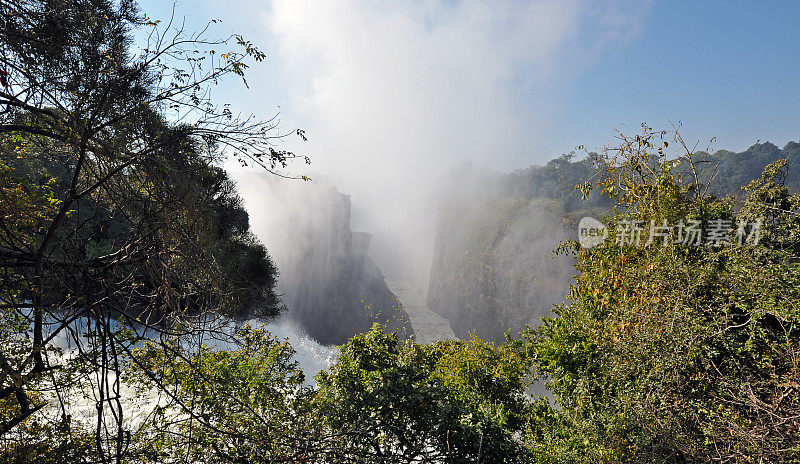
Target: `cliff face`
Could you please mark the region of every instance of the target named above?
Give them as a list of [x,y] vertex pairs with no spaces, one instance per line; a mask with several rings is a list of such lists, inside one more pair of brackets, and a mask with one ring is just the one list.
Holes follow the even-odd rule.
[[262,178],[250,185],[259,185],[259,197],[264,199],[262,209],[252,217],[258,234],[268,246],[279,269],[278,289],[292,319],[314,339],[326,345],[343,343],[354,334],[369,330],[374,322],[386,323],[390,329],[404,329],[407,334],[412,334],[406,314],[384,281],[384,276],[368,255],[370,235],[352,231],[350,224],[351,199],[323,180],[308,183],[282,182]]
[[391,329],[399,329],[403,324],[399,321],[408,319],[384,281],[382,273],[367,255],[370,238],[369,234],[352,232],[350,228],[350,198],[330,187],[310,198],[313,202],[306,211],[311,213],[293,217],[291,223],[296,245],[293,258],[280,265],[282,275],[280,287],[291,316],[313,337],[323,344],[340,344],[356,333],[368,330],[374,322],[386,323]]
[[527,324],[538,325],[542,317],[550,317],[554,305],[563,301],[572,275],[571,260],[563,256],[555,257],[554,251],[559,242],[567,237],[563,224],[564,210],[558,201],[546,199],[495,198],[481,200],[480,204],[451,201],[443,206],[437,235],[428,295],[428,304],[431,309],[449,320],[457,336],[463,336],[473,330],[481,338],[500,341],[509,328],[515,334]]
[[[551,316],[555,305],[564,301],[574,274],[571,257],[555,254],[556,247],[563,241],[577,235],[577,223],[582,216],[592,214],[574,188],[581,178],[588,177],[594,168],[589,161],[572,162],[567,156],[552,161],[546,165],[506,174],[483,174],[467,168],[455,177],[459,179],[450,190],[450,195],[441,203],[428,295],[428,307],[449,320],[456,335],[462,337],[472,331],[482,338],[498,341],[503,340],[505,332],[510,330],[514,336],[527,325],[538,326],[542,318]],[[603,207],[595,198],[592,204]]]
[[[448,319],[458,337],[472,331],[487,339],[502,340],[506,329],[516,333],[527,324],[538,325],[542,317],[550,316],[555,305],[564,302],[575,272],[570,259],[562,255],[556,256],[553,251],[562,240],[576,238],[578,220],[584,216],[595,216],[611,207],[607,198],[600,198],[596,192],[586,201],[573,189],[576,185],[595,176],[597,167],[589,159],[574,161],[571,156],[562,156],[542,166],[534,166],[507,174],[480,173],[470,168],[457,172],[448,197],[443,200],[440,210],[428,295],[428,308]],[[718,151],[712,154],[697,152],[694,159],[703,161],[696,166],[701,183],[713,179],[710,191],[719,196],[744,197],[741,186],[760,176],[765,166],[779,158],[788,158],[790,167],[785,182],[790,191],[800,190],[800,143],[790,142],[782,149],[770,143],[757,144],[740,153]],[[689,179],[688,164],[682,166],[684,178]]]

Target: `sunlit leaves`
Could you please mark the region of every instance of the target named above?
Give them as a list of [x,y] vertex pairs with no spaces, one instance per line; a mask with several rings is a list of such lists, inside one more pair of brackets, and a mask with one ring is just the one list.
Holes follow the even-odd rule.
[[[731,243],[721,247],[687,246],[670,242],[665,246],[617,246],[612,239],[592,250],[573,246],[578,274],[568,300],[551,320],[529,335],[539,372],[550,379],[550,386],[564,409],[564,415],[540,410],[542,423],[557,429],[538,429],[532,444],[546,460],[569,454],[576,462],[749,462],[754,455],[766,463],[796,459],[800,452],[793,434],[800,408],[792,386],[798,379],[796,360],[800,354],[800,271],[791,256],[798,243],[797,199],[782,186],[784,160],[767,167],[762,177],[749,185],[745,206],[737,212],[731,199],[716,200],[701,181],[692,157],[676,133],[671,138],[685,151],[677,161],[661,155],[671,143],[659,141],[664,134],[645,127],[642,136],[622,137],[617,160],[607,163],[605,173],[595,185],[616,200],[617,211],[606,218],[611,225],[618,220],[741,218],[749,220],[763,219],[772,239],[754,246]],[[558,451],[550,452],[539,440],[555,440]],[[576,433],[580,440],[566,438]]]

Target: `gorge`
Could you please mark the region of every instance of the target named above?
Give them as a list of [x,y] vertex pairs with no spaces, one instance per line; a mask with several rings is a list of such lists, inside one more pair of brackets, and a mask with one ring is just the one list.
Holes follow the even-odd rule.
[[[500,342],[508,330],[513,335],[528,326],[535,326],[565,299],[574,274],[571,258],[554,253],[559,243],[572,238],[582,216],[599,216],[608,209],[608,200],[594,195],[584,200],[574,186],[592,177],[595,168],[590,156],[581,160],[567,154],[542,165],[502,174],[463,164],[451,173],[439,197],[429,274],[413,275],[403,265],[380,269],[375,263],[368,233],[351,231],[351,200],[327,180],[277,182],[262,175],[238,179],[241,191],[246,201],[255,233],[267,245],[281,273],[278,288],[288,309],[288,317],[298,330],[324,345],[339,345],[356,333],[367,330],[373,322],[380,322],[421,342],[467,337],[471,332],[484,339]],[[742,196],[736,187],[779,157],[787,157],[791,164],[800,162],[800,145],[791,141],[782,150],[771,143],[759,143],[740,153],[721,150],[714,153],[696,153],[703,161],[699,166],[699,176],[708,178],[716,168],[724,181],[715,183],[717,196]],[[800,187],[798,172],[790,171],[786,183],[793,191]]]

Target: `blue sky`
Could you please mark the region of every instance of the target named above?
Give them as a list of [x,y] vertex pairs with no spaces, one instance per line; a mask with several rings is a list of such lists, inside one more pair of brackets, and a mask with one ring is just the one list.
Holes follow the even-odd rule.
[[683,2],[656,2],[646,15],[640,35],[611,51],[591,69],[577,78],[565,92],[565,105],[573,110],[565,123],[573,137],[579,138],[583,133],[593,141],[603,138],[596,121],[612,124],[636,124],[642,120],[659,125],[668,120],[682,119],[687,131],[696,139],[718,137],[718,148],[741,150],[749,146],[758,139],[771,141],[782,147],[787,141],[800,139],[800,63],[800,2],[732,2],[687,1]]
[[[664,130],[670,121],[683,121],[683,139],[704,149],[713,136],[718,140],[711,148],[742,151],[760,139],[782,146],[789,140],[800,140],[800,27],[800,2],[675,1],[479,0],[228,0],[183,0],[177,7],[177,17],[186,17],[188,28],[199,28],[212,18],[223,20],[212,28],[212,35],[240,33],[267,51],[267,61],[253,65],[248,74],[249,91],[235,78],[216,89],[216,101],[232,103],[233,109],[267,118],[280,109],[283,129],[305,128],[309,142],[288,138],[282,147],[310,156],[312,166],[290,166],[290,173],[331,179],[341,191],[351,196],[353,228],[374,233],[373,248],[382,246],[419,256],[410,260],[429,265],[438,201],[454,167],[468,161],[479,168],[505,171],[543,163],[582,144],[591,150],[613,143],[612,126],[632,134],[643,121]],[[255,222],[270,216],[275,201],[250,174],[228,164]],[[154,18],[167,19],[172,5],[160,0],[145,0],[140,5]]]
[[[562,68],[541,80],[528,82],[525,62],[513,71],[514,77],[496,82],[512,103],[499,110],[518,123],[516,130],[532,133],[531,138],[517,136],[502,149],[506,152],[499,164],[502,168],[519,167],[548,159],[580,144],[596,148],[610,141],[610,126],[635,129],[643,120],[659,128],[671,121],[683,120],[686,138],[700,142],[716,136],[716,148],[742,150],[760,138],[781,145],[800,138],[800,27],[800,2],[779,1],[757,2],[657,1],[643,5],[639,2],[597,2],[567,5],[569,11],[583,8],[591,12],[575,21],[575,28],[554,53],[572,54],[580,58],[552,58],[555,67],[566,61]],[[251,69],[249,92],[236,82],[228,82],[218,93],[220,99],[229,100],[244,111],[261,113],[281,107],[285,125],[303,126],[313,137],[323,123],[335,132],[336,120],[309,119],[306,113],[314,111],[293,99],[300,85],[291,80],[304,70],[294,69],[291,57],[280,52],[287,35],[275,26],[276,8],[274,2],[242,1],[220,2],[184,0],[177,5],[177,14],[196,27],[211,17],[223,19],[215,33],[240,32],[262,46],[269,54],[269,60]],[[343,2],[362,9],[384,9],[434,28],[446,21],[447,10],[466,2],[448,1],[431,10],[404,8],[404,2]],[[617,38],[597,37],[614,32],[592,30],[590,23],[609,10],[627,10],[633,15],[635,24]],[[167,17],[170,3],[146,0],[139,5],[153,17]],[[294,2],[292,8],[281,2],[280,10],[295,8],[310,16],[326,2]],[[513,10],[532,2],[500,2],[496,8]],[[516,33],[513,38],[524,44],[527,35]],[[502,30],[495,32],[499,46],[503,46]],[[605,47],[596,45],[604,40],[610,41]],[[480,160],[481,156],[472,154],[466,157]]]

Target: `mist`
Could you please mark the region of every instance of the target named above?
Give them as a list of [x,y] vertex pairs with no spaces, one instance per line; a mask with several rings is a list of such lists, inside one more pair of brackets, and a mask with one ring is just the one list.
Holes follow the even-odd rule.
[[[347,310],[323,307],[327,293],[335,293],[340,305],[367,299],[383,313],[407,307],[400,317],[409,317],[420,338],[429,341],[456,336],[462,336],[470,322],[440,319],[458,316],[453,306],[473,303],[443,296],[448,292],[437,286],[438,296],[430,294],[431,269],[443,265],[434,261],[459,247],[445,249],[440,236],[457,188],[462,208],[471,203],[476,209],[467,216],[490,218],[482,209],[494,207],[486,200],[485,181],[459,182],[460,166],[469,162],[474,175],[498,173],[552,159],[556,145],[552,132],[558,121],[560,88],[569,74],[589,67],[610,46],[636,35],[647,8],[620,2],[602,10],[577,2],[550,1],[485,3],[476,1],[374,2],[347,0],[322,2],[309,9],[296,2],[277,0],[261,15],[288,87],[289,102],[282,118],[305,129],[309,141],[284,140],[287,149],[310,156],[312,166],[290,165],[285,174],[310,176],[311,182],[280,180],[273,182],[239,169],[231,169],[239,184],[257,236],[267,245],[281,272],[279,284],[291,316],[316,338],[335,344],[364,326],[348,327],[336,319]],[[548,246],[528,248],[537,258],[514,264],[512,273],[552,252],[551,245],[564,235],[557,223],[549,236],[538,230],[535,237]],[[342,194],[347,195],[347,218],[332,219],[331,203]],[[546,297],[539,293],[522,300],[556,302],[565,284],[539,291],[556,292]],[[505,251],[523,248],[532,231],[524,227]],[[351,248],[349,234],[363,234],[365,258]],[[527,221],[540,222],[546,215],[532,206]],[[380,280],[398,300],[392,306],[384,296]],[[428,302],[435,301],[439,309],[431,313]],[[329,228],[330,221],[347,223]],[[540,273],[555,271],[544,265]],[[570,272],[558,277],[567,282]],[[318,282],[313,289],[303,282]],[[478,225],[462,222],[463,227]]]
[[[617,2],[602,11],[581,2],[559,1],[485,3],[476,1],[372,2],[352,0],[328,1],[309,8],[300,2],[277,0],[261,16],[270,37],[288,89],[289,100],[283,118],[305,129],[309,142],[286,139],[287,148],[312,158],[312,166],[289,166],[287,175],[310,175],[312,182],[280,181],[298,184],[277,189],[264,187],[239,170],[233,170],[260,238],[266,243],[284,275],[284,287],[289,289],[296,247],[269,230],[286,230],[287,213],[321,204],[307,200],[320,194],[316,182],[334,186],[352,201],[350,216],[352,230],[370,233],[368,253],[396,294],[405,293],[406,304],[421,307],[426,300],[443,200],[458,178],[456,167],[468,161],[479,171],[504,171],[550,160],[561,141],[556,142],[552,133],[560,115],[559,94],[569,74],[588,68],[608,47],[637,35],[646,7]],[[470,195],[479,199],[483,194],[479,181]],[[270,224],[258,224],[268,215]],[[308,218],[321,212],[306,211]]]

